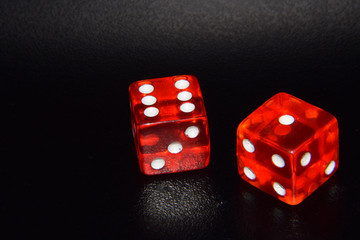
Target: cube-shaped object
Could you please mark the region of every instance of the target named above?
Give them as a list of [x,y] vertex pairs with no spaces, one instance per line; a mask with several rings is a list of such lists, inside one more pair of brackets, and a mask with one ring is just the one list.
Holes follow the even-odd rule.
[[195,76],[188,75],[177,76],[143,80],[132,83],[129,88],[131,115],[133,134],[141,172],[147,175],[151,175],[169,173],[179,172],[204,168],[209,164],[210,150],[210,141],[207,118],[203,99],[198,80]]
[[300,99],[286,93],[278,93],[263,104],[239,124],[237,131],[237,161],[239,174],[247,182],[269,194],[291,205],[296,205],[302,201],[333,175],[339,166],[338,127],[337,119],[333,115]]

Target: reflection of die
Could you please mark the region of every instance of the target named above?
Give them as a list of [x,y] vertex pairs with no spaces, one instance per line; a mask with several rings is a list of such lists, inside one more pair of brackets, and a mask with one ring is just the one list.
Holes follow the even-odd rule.
[[138,81],[131,84],[129,88],[131,113],[133,133],[141,171],[145,174],[149,175],[178,172],[199,169],[206,167],[209,163],[210,145],[207,117],[199,84],[195,76],[183,75],[181,76],[168,77]]
[[300,203],[330,177],[338,169],[338,124],[336,118],[329,113],[304,101],[285,93],[278,93],[263,104],[240,123],[237,132],[237,153],[238,169],[241,176],[245,181],[287,203],[293,205]]

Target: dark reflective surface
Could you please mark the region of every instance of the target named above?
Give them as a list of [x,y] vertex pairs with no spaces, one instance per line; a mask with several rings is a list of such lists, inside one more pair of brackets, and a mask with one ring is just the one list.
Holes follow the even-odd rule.
[[204,238],[212,238],[216,232],[221,231],[223,225],[220,220],[224,211],[224,204],[223,197],[216,190],[212,179],[206,171],[199,171],[185,174],[178,174],[172,177],[168,176],[157,178],[147,180],[140,192],[139,200],[136,206],[139,222],[139,229],[145,237],[150,236],[154,238],[175,239]]

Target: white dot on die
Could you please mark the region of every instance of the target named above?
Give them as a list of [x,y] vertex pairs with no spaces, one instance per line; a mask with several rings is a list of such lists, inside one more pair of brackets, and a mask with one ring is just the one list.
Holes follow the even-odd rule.
[[274,165],[280,168],[283,168],[285,166],[285,162],[283,158],[279,155],[277,154],[273,154],[272,157],[272,161]]
[[145,84],[141,86],[140,85],[139,90],[140,92],[146,94],[153,92],[154,88],[151,84]]
[[159,109],[155,107],[149,107],[144,110],[144,115],[148,117],[154,117],[158,115],[159,113]]
[[185,130],[185,134],[184,132],[185,136],[186,136],[190,138],[194,138],[198,136],[199,134],[199,128],[195,126],[190,126]]
[[242,142],[243,146],[245,149],[247,151],[251,153],[255,151],[255,148],[251,141],[247,139],[244,139]]
[[332,160],[332,162],[331,160],[325,169],[325,174],[328,175],[329,175],[334,171],[336,164],[334,160]]
[[184,103],[180,106],[180,110],[183,112],[188,113],[193,111],[194,109],[195,111],[195,105],[192,103]]
[[156,97],[150,95],[143,97],[141,100],[141,102],[145,105],[149,105],[147,106],[155,104],[157,100]]
[[181,101],[187,101],[191,99],[192,97],[192,93],[187,91],[184,91],[180,92],[177,96],[177,98]]
[[248,167],[244,167],[243,172],[244,170],[244,174],[251,180],[253,180],[257,177],[256,176],[253,171],[249,168]]
[[301,166],[305,167],[306,166],[310,163],[311,157],[311,153],[309,152],[305,152],[307,153],[304,153],[300,161]]
[[184,89],[188,87],[189,87],[190,83],[190,82],[184,79],[182,79],[175,82],[175,87],[178,89]]
[[293,116],[289,115],[282,115],[282,116],[278,118],[280,119],[278,119],[281,124],[286,125],[291,125],[295,120]]
[[164,167],[165,165],[165,160],[161,158],[156,158],[158,159],[154,159],[151,163],[151,167],[156,170],[158,170]]
[[280,183],[276,182],[273,183],[273,188],[276,192],[278,195],[284,196],[286,194],[286,190],[285,189]]
[[173,154],[176,154],[182,151],[183,147],[181,144],[182,143],[176,142],[172,142],[174,143],[169,144],[168,149],[169,152]]

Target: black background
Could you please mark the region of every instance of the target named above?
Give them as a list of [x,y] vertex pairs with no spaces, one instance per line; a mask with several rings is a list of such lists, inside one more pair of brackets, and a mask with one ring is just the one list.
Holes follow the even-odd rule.
[[[25,1],[0,1],[0,49],[2,114],[0,180],[1,193],[0,203],[2,234],[10,233],[7,238],[28,239],[31,235],[38,238],[117,239],[123,238],[166,239],[355,239],[359,237],[358,224],[360,210],[359,187],[359,111],[360,9],[358,1],[268,1],[264,0],[202,1],[112,1]],[[340,130],[340,167],[335,175],[301,204],[296,206],[289,206],[249,185],[239,177],[236,166],[235,141],[236,127],[243,119],[270,97],[279,91],[285,91],[328,111],[338,118]],[[205,101],[211,133],[211,161],[209,167],[203,170],[160,176],[144,176],[140,173],[132,140],[128,96],[128,86],[132,81],[189,73],[198,77]]]

